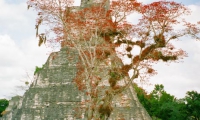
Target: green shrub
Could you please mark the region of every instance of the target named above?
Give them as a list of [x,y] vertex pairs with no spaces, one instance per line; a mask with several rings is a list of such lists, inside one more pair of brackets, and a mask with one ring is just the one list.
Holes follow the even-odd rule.
[[[34,75],[39,72],[39,71],[43,69],[43,67],[39,68],[41,67],[36,66],[34,73]],[[43,64],[43,66],[44,66],[44,65]]]

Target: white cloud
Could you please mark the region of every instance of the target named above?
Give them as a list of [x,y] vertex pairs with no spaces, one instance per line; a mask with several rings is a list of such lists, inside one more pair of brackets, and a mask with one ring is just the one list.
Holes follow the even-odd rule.
[[75,0],[74,3],[75,6],[80,6],[81,0]]
[[[23,55],[22,50],[21,52],[13,40],[11,40],[11,38],[7,35],[0,35],[0,54],[1,58],[0,62],[1,60],[0,66],[12,66],[21,65],[21,61],[19,61],[17,60],[23,57]],[[14,56],[14,60],[13,58]]]
[[191,22],[192,23],[197,23],[195,22],[200,21],[199,13],[200,7],[200,5],[188,5],[187,7],[193,12],[188,16],[186,16],[186,20]]
[[26,0],[23,1],[25,2],[21,2],[17,4],[9,4],[4,1],[6,0],[0,0],[0,6],[1,10],[0,15],[0,33],[3,34],[8,34],[16,40],[20,40],[21,38],[31,36],[34,31],[36,15],[35,11],[31,10],[27,10],[27,7]]
[[23,65],[23,61],[25,57],[21,51],[19,49],[13,40],[7,35],[0,35],[0,57],[1,55],[0,64],[0,82],[2,83],[1,86],[0,98],[4,97],[1,95],[8,95],[16,85],[18,81],[17,80],[23,72],[22,68],[20,67]]
[[[12,93],[14,93],[14,92],[14,88],[17,86],[24,85],[20,80],[26,80],[26,73],[27,71],[30,76],[33,76],[33,71],[34,73],[35,66],[42,66],[45,62],[47,58],[50,51],[50,49],[48,49],[44,46],[43,46],[39,48],[37,45],[37,40],[32,37],[32,38],[25,40],[22,41],[21,46],[17,46],[14,40],[13,40],[7,35],[0,35],[0,57],[1,55],[0,64],[0,82],[4,84],[1,87],[0,98],[4,98],[4,95],[8,96],[12,96],[11,92]],[[18,94],[18,92],[17,92],[14,94]]]

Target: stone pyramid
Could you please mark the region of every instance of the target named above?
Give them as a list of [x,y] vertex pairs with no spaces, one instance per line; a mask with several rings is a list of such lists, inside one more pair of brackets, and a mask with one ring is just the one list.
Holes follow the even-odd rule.
[[[30,87],[25,93],[22,97],[14,97],[11,99],[9,107],[6,109],[7,113],[0,120],[86,120],[82,114],[78,115],[81,112],[77,112],[78,106],[80,102],[84,99],[84,95],[78,90],[76,86],[73,82],[73,78],[75,77],[76,73],[76,65],[78,58],[77,52],[71,48],[65,47],[58,52],[55,52],[51,54],[41,70],[36,73],[34,82],[32,83]],[[149,115],[139,102],[136,94],[133,89],[130,91],[124,91],[128,96],[131,91],[133,93],[134,101],[131,102],[131,104],[120,107],[117,104],[113,112],[108,120],[120,120],[120,115],[127,120],[151,120]],[[117,98],[118,100],[123,98]]]

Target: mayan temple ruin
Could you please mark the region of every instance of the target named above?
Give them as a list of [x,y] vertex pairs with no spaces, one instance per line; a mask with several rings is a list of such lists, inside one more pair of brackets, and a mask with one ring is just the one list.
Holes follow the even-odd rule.
[[[73,48],[68,46],[63,45],[60,50],[61,51],[51,53],[46,62],[43,66],[42,69],[35,74],[33,83],[31,84],[29,89],[25,92],[23,96],[17,96],[12,98],[8,107],[5,111],[7,112],[4,115],[0,120],[88,120],[84,117],[84,113],[81,111],[80,106],[81,101],[85,98],[84,94],[80,91],[78,89],[76,85],[73,81],[75,77],[77,72],[77,68],[76,66],[79,59],[77,51]],[[123,120],[120,118],[124,118],[126,120],[151,120],[151,118],[147,112],[144,108],[140,103],[138,99],[134,89],[129,89],[123,92],[124,97],[116,97],[113,103],[114,108],[108,120]],[[93,4],[92,0],[81,0],[81,7],[87,7],[91,4]],[[121,99],[125,102],[123,105],[118,103]],[[129,98],[132,97],[132,99]]]

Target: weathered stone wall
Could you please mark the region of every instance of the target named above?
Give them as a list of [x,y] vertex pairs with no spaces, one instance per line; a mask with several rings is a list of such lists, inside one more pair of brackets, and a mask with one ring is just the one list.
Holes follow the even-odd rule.
[[72,116],[76,113],[73,109],[77,107],[77,102],[81,102],[81,94],[78,90],[74,83],[73,84],[72,80],[75,76],[76,71],[76,67],[75,67],[78,59],[77,52],[76,52],[71,49],[66,48],[62,48],[62,50],[58,52],[54,53],[52,53],[49,57],[42,70],[41,70],[36,74],[35,79],[31,86],[25,93],[21,99],[18,102],[22,104],[14,105],[10,104],[15,107],[14,108],[14,109],[7,108],[6,111],[8,111],[7,114],[3,116],[2,120],[69,120],[71,115]]
[[[82,115],[76,110],[80,110],[78,105],[84,98],[82,93],[77,89],[76,85],[72,81],[76,74],[76,64],[78,61],[78,56],[76,50],[65,47],[58,52],[52,53],[49,57],[47,61],[44,65],[42,70],[38,71],[35,76],[35,80],[30,87],[25,93],[23,97],[19,97],[19,98],[12,101],[6,111],[8,111],[7,114],[2,117],[1,120],[79,120],[77,119],[85,120],[84,118],[80,118]],[[121,118],[125,118],[125,120],[151,120],[151,119],[146,111],[139,102],[136,94],[134,90],[131,88],[124,92],[124,96],[117,96],[113,102],[113,106],[115,106],[113,113],[111,115],[110,120],[116,120]],[[128,101],[131,95],[134,100],[132,101]],[[116,101],[123,101],[126,103],[120,103]]]

